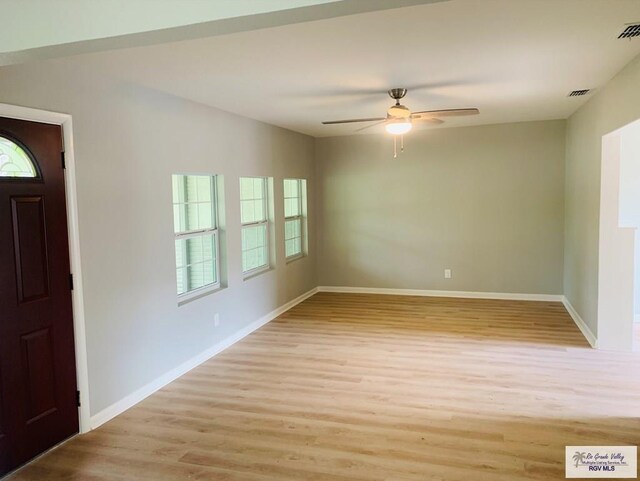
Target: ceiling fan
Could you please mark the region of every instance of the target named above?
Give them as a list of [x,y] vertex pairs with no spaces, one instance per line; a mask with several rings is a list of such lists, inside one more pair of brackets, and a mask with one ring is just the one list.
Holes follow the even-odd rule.
[[385,130],[394,136],[394,157],[397,157],[396,142],[396,137],[400,135],[401,143],[401,151],[403,151],[403,135],[409,132],[412,128],[414,122],[427,123],[435,125],[445,123],[439,117],[447,117],[473,115],[479,114],[479,110],[475,108],[449,109],[412,112],[409,108],[399,102],[407,94],[407,89],[403,88],[395,88],[388,90],[389,96],[397,102],[388,109],[386,117],[350,119],[326,121],[321,123],[325,125],[368,122],[375,122],[356,131],[361,131],[380,124],[385,124]]

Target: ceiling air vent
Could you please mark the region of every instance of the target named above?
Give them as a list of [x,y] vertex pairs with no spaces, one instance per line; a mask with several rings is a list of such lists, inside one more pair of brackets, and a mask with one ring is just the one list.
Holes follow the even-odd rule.
[[569,93],[568,96],[569,97],[582,96],[587,94],[590,90],[591,89],[584,89],[582,90],[575,90]]
[[640,36],[640,23],[636,23],[634,24],[629,24],[625,29],[618,37],[618,39],[631,38],[632,38]]

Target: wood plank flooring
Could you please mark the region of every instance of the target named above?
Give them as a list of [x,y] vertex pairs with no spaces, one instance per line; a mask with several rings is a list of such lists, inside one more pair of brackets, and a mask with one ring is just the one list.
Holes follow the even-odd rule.
[[8,478],[12,481],[57,480],[110,481],[134,480],[279,481],[480,481],[556,480],[564,479],[564,445],[640,445],[640,353],[611,353],[591,349],[560,303],[319,293],[97,430],[75,438]]

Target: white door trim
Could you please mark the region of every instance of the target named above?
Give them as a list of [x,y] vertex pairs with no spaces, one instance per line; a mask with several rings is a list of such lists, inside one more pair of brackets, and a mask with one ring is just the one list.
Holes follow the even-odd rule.
[[83,286],[80,251],[75,163],[72,124],[72,115],[0,103],[0,116],[5,117],[52,124],[61,125],[63,130],[66,166],[65,181],[70,259],[70,265],[74,280],[74,288],[72,296],[77,382],[81,397],[81,405],[79,409],[79,423],[80,433],[88,432],[90,428],[90,416],[88,368],[83,293]]

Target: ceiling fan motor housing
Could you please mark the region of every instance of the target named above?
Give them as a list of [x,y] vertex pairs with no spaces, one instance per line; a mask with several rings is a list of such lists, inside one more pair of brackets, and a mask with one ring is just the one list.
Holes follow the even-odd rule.
[[401,99],[406,95],[407,91],[407,89],[403,88],[393,88],[388,91],[389,96],[393,99],[397,101]]

